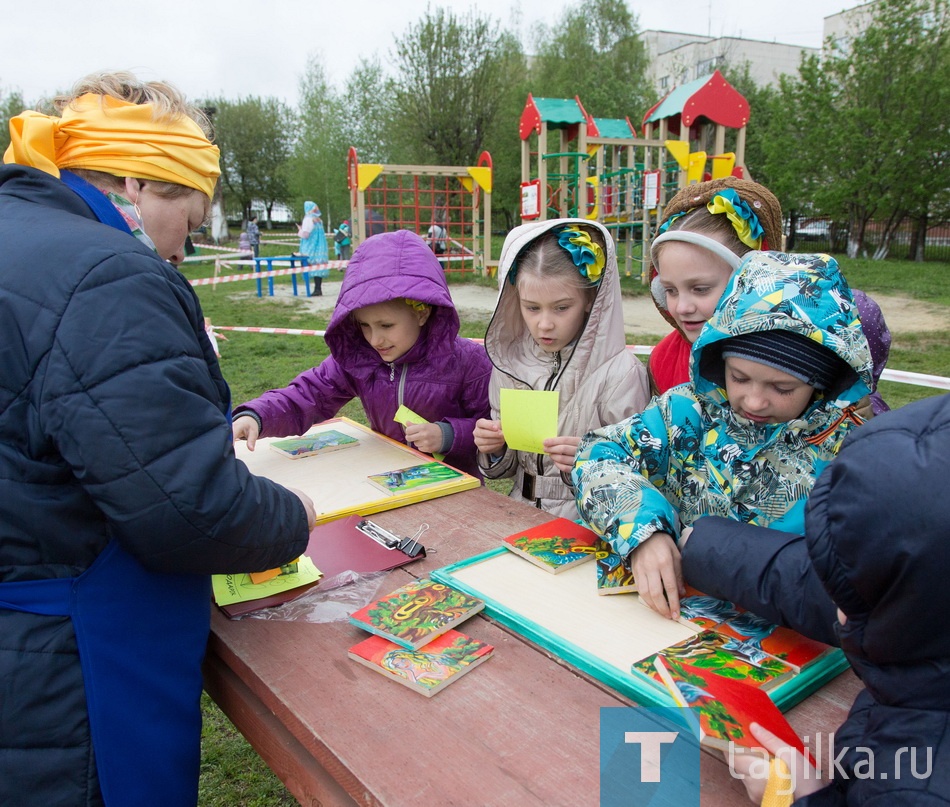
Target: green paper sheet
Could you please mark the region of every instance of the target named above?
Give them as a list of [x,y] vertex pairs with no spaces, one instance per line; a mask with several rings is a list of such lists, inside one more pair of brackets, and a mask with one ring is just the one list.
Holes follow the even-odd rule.
[[[404,405],[401,404],[394,416],[394,421],[405,427],[408,421],[418,424],[428,424],[431,422],[426,420]],[[441,462],[444,458],[444,454],[435,453],[431,455],[437,460]]]
[[501,388],[500,411],[502,428],[507,446],[513,450],[526,451],[540,454],[544,453],[543,443],[545,439],[556,437],[558,432],[558,414],[559,392],[534,390]]
[[252,583],[248,573],[212,575],[212,586],[215,602],[220,606],[259,599],[293,589],[320,579],[323,575],[315,566],[312,560],[304,555],[297,561],[297,572],[289,574],[283,574],[259,584]]

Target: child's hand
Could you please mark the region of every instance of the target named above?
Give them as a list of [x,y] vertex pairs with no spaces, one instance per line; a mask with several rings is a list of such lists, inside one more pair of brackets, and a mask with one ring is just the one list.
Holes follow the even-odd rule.
[[256,441],[259,435],[259,428],[256,420],[251,416],[239,416],[232,421],[232,432],[233,442],[242,439],[246,439],[248,448],[251,452],[255,449]]
[[634,550],[631,557],[631,567],[637,586],[638,594],[643,602],[664,617],[672,618],[680,613],[679,598],[685,591],[683,583],[681,567],[681,558],[678,548],[670,535],[662,532],[655,532]]
[[435,424],[420,424],[409,422],[405,423],[405,433],[407,444],[413,445],[417,450],[430,454],[439,452],[442,446],[443,437],[441,428]]
[[505,441],[500,422],[487,419],[479,419],[476,423],[473,435],[475,444],[477,448],[481,453],[490,454],[496,454],[501,453],[505,446]]
[[581,437],[559,436],[552,438],[545,439],[542,444],[545,451],[560,471],[567,473],[572,471],[579,443]]
[[[816,770],[798,750],[784,744],[782,740],[757,723],[751,723],[752,736],[772,755],[782,760],[790,773],[788,779],[783,779],[777,783],[779,793],[786,795],[790,789],[796,799],[816,792],[828,784],[820,779]],[[751,800],[757,804],[761,803],[768,779],[768,766],[763,760],[761,754],[751,753],[737,754],[729,760],[732,771],[743,776],[742,781]]]

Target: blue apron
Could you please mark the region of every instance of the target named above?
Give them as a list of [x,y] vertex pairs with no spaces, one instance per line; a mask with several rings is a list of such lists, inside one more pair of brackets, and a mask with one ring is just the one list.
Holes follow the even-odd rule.
[[196,804],[200,759],[202,664],[209,630],[210,608],[210,580],[209,576],[151,573],[113,540],[86,571],[77,577],[0,584],[0,608],[45,615],[70,617],[76,634],[98,779],[106,807],[149,806],[175,807]]

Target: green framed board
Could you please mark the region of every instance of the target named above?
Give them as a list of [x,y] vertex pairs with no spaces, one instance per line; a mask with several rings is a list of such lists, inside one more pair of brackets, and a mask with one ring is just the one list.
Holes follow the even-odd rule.
[[[696,634],[693,629],[662,617],[638,602],[637,594],[598,595],[594,562],[584,563],[554,576],[501,547],[433,571],[431,577],[485,601],[485,614],[641,705],[676,706],[666,689],[657,682],[630,672],[631,663]],[[775,686],[768,694],[780,709],[787,710],[849,667],[842,651],[836,649]]]

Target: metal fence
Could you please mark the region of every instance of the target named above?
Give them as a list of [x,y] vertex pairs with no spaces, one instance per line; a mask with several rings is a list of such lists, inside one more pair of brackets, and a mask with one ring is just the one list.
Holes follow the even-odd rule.
[[[796,229],[794,248],[795,252],[818,251],[826,251],[835,254],[846,253],[848,232],[847,226],[828,219],[819,219],[799,219]],[[950,224],[941,224],[928,229],[924,249],[924,261],[950,262]],[[912,239],[911,225],[906,225],[892,237],[887,258],[910,260],[916,259],[909,252]],[[872,222],[866,229],[861,254],[871,256],[882,242],[884,228]]]

